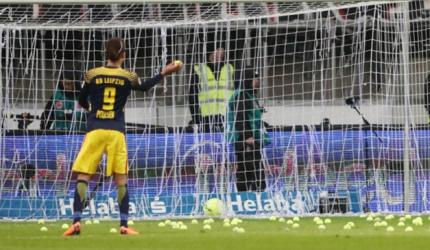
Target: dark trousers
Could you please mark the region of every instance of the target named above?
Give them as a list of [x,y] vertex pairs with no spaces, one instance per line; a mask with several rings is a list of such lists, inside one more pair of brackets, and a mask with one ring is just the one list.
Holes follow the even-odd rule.
[[222,115],[212,115],[214,116],[210,116],[202,117],[201,126],[201,130],[206,133],[216,133],[223,132],[224,130],[223,124],[224,122],[224,116]]
[[265,190],[266,186],[264,169],[262,164],[260,148],[260,143],[257,143],[253,146],[247,144],[243,142],[236,142],[234,146],[235,150],[236,160],[238,168],[236,174],[236,183],[238,192],[255,191],[260,192]]

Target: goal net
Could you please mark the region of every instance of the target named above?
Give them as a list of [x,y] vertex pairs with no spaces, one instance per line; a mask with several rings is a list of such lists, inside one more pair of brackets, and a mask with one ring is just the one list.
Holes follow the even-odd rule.
[[[327,213],[402,212],[430,212],[430,175],[429,84],[430,14],[428,1],[388,1],[331,3],[322,1],[299,2],[279,1],[159,3],[154,1],[132,4],[111,1],[107,4],[27,3],[0,3],[0,217],[13,219],[70,218],[72,211],[76,175],[70,171],[86,132],[85,111],[76,104],[83,76],[87,70],[105,65],[104,44],[110,37],[120,37],[125,41],[127,58],[124,67],[146,79],[158,73],[162,66],[174,60],[184,61],[184,67],[180,72],[165,78],[154,88],[144,93],[132,92],[125,108],[129,169],[130,214],[137,219],[150,218],[204,216],[203,206],[209,198],[218,198],[224,202],[223,216],[260,216]],[[104,173],[104,158],[88,189],[97,191],[84,213],[91,217],[109,218],[118,216],[115,185]]]

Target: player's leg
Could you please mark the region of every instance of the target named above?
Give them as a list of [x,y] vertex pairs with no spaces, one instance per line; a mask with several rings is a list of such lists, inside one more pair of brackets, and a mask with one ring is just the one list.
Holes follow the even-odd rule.
[[112,131],[112,137],[107,147],[107,174],[108,176],[112,174],[114,175],[114,180],[118,190],[117,193],[117,199],[119,208],[120,216],[120,230],[121,234],[138,234],[135,230],[128,227],[129,205],[129,195],[127,183],[128,179],[127,175],[128,173],[128,162],[126,146],[125,135],[117,131]]
[[73,217],[73,225],[62,235],[67,236],[76,235],[80,234],[81,229],[80,224],[82,213],[87,200],[88,183],[92,175],[96,172],[98,164],[102,156],[104,149],[104,145],[100,139],[104,137],[96,131],[91,132],[87,134],[85,138],[80,151],[73,165],[72,170],[73,172],[78,173],[75,192],[74,197],[73,210],[74,208]]

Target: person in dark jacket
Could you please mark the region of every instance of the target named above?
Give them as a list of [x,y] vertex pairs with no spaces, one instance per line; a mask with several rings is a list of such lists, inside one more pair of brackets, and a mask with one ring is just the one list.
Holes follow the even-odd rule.
[[62,76],[58,85],[58,87],[54,92],[47,103],[41,117],[40,130],[72,130],[85,131],[85,116],[78,105],[77,101],[79,94],[79,89],[80,85],[74,82],[70,76]]
[[246,69],[235,84],[235,91],[228,104],[227,117],[227,138],[228,142],[233,144],[236,157],[237,166],[236,179],[236,184],[238,192],[251,191],[264,191],[266,187],[265,176],[262,160],[261,151],[264,146],[270,143],[269,137],[265,131],[262,119],[263,108],[261,108],[255,96],[259,87],[259,81],[254,71],[250,69]]

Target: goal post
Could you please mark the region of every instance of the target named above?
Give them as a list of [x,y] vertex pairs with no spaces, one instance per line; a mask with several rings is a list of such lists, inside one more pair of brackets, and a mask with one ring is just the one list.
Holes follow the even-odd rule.
[[[111,36],[125,40],[127,57],[124,66],[145,79],[157,74],[162,66],[173,60],[183,60],[184,68],[176,74],[165,78],[154,88],[144,93],[132,92],[125,108],[129,165],[130,212],[137,219],[174,218],[204,215],[203,205],[210,198],[220,198],[226,207],[223,216],[284,216],[326,213],[363,213],[368,212],[401,213],[405,212],[430,213],[430,156],[429,99],[430,11],[423,4],[407,1],[228,1],[119,1],[111,0],[97,1],[34,1],[18,0],[0,2],[0,217],[23,219],[46,218],[52,219],[67,218],[71,216],[75,175],[70,170],[85,133],[85,112],[76,104],[84,74],[88,69],[105,65],[104,44]],[[229,136],[237,125],[234,102],[228,94],[248,80],[243,77],[250,69],[261,86],[250,93],[253,116],[260,112],[265,124],[254,131],[266,131],[270,142],[258,144],[258,158],[253,160],[262,171],[253,176]],[[104,179],[85,213],[92,217],[109,218],[118,216],[115,186],[108,178],[100,178],[107,159],[102,159],[98,173],[90,183],[90,190]],[[220,89],[226,83],[226,92],[215,95],[220,107],[224,107],[215,120],[207,118],[209,129],[195,120],[196,112],[202,116],[205,91]],[[223,60],[216,62],[214,51],[221,48]],[[262,190],[255,189],[258,178],[267,186]],[[215,85],[210,87],[208,70],[212,70]],[[244,120],[254,127],[257,120],[254,116]]]

